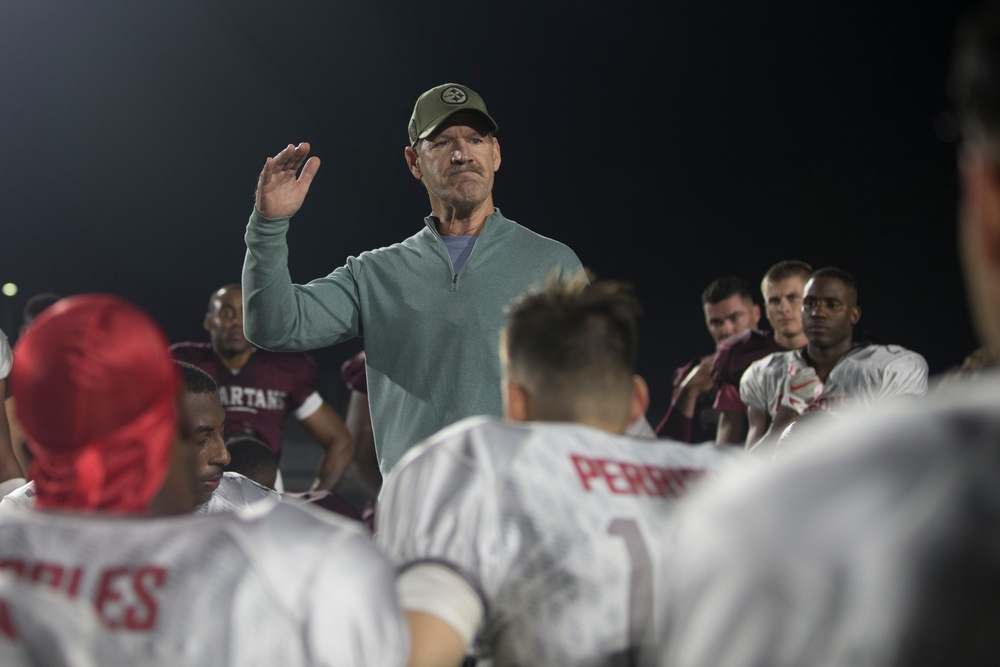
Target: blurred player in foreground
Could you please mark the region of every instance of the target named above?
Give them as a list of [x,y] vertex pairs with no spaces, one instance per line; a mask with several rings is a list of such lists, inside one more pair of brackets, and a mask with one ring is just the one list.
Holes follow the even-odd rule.
[[[658,634],[664,639],[659,665],[731,667],[813,665],[932,666],[969,667],[996,663],[1000,650],[1000,426],[1000,377],[994,372],[923,400],[887,407],[826,430],[804,429],[788,440],[787,452],[773,466],[711,480],[679,511],[680,531],[670,543],[675,555],[668,564],[672,579],[664,598],[671,612]],[[982,342],[996,349],[1000,341],[1000,9],[996,4],[970,18],[961,29],[951,80],[964,135],[959,157],[961,185],[960,246],[970,303]]]
[[[259,500],[269,497],[278,498],[276,493],[242,475],[223,471],[230,458],[223,436],[225,416],[216,384],[208,374],[195,366],[183,362],[175,361],[180,372],[183,398],[195,440],[196,450],[195,480],[196,484],[196,512],[205,514],[237,510]],[[32,507],[36,496],[35,484],[33,480],[0,499],[0,512],[7,512],[13,505]]]
[[198,496],[195,436],[180,385],[178,368],[169,355],[166,338],[148,316],[115,296],[87,295],[62,300],[42,314],[17,345],[11,377],[18,399],[17,412],[34,456],[32,466],[37,495],[34,509],[15,507],[0,520],[0,571],[92,604],[109,639],[122,654],[101,664],[182,665],[402,665],[407,652],[406,630],[392,584],[393,570],[363,531],[337,519],[266,498],[243,511],[203,516],[175,516],[192,512]]
[[473,417],[446,428],[404,458],[386,481],[380,505],[377,539],[400,568],[398,587],[414,641],[410,665],[459,665],[467,651],[492,660],[494,665],[603,665],[635,658],[648,624],[652,601],[659,591],[662,553],[647,547],[665,528],[676,497],[705,472],[728,458],[721,450],[627,437],[621,434],[648,405],[646,383],[635,374],[638,302],[615,285],[577,281],[525,297],[511,306],[501,344],[505,421]]

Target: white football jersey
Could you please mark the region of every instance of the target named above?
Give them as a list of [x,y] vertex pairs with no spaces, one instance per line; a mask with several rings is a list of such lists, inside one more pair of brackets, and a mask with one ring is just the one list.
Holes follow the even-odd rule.
[[334,515],[278,501],[264,500],[240,511],[204,516],[185,516],[153,519],[53,513],[15,507],[0,520],[0,571],[92,604],[104,628],[127,658],[116,662],[122,665],[174,665],[224,667],[317,665],[362,667],[405,665],[409,640],[394,588],[394,569],[361,528]]
[[[238,473],[232,472],[224,472],[219,486],[213,493],[209,501],[197,507],[196,512],[202,514],[210,514],[235,511],[244,508],[253,503],[268,498],[277,499],[281,497],[274,491],[262,486]],[[13,506],[33,508],[35,503],[35,482],[31,481],[0,499],[0,516]]]
[[721,474],[694,491],[676,513],[678,532],[659,548],[668,549],[665,625],[659,628],[661,657],[653,664],[668,666],[758,667],[994,664],[998,651],[996,620],[1000,611],[1000,548],[995,537],[1000,529],[1000,409],[1000,375],[973,384],[953,396],[936,396],[894,406],[825,428],[811,430],[796,448],[770,466]]
[[7,338],[3,331],[0,329],[0,380],[5,380],[8,376],[10,372],[12,364],[12,351]]
[[280,495],[276,491],[269,489],[238,473],[226,471],[223,475],[219,485],[213,493],[209,501],[196,509],[197,513],[208,514],[239,510],[261,500],[268,498],[280,499]]
[[[849,405],[870,406],[898,395],[924,395],[927,391],[928,366],[923,357],[917,353],[896,345],[867,345],[851,349],[836,363],[823,385],[823,393],[808,410],[835,412]],[[808,366],[801,350],[773,353],[752,363],[745,372],[740,383],[740,397],[744,404],[774,417],[777,411],[784,381],[791,367],[801,369]]]
[[0,664],[4,667],[94,667],[117,664],[112,661],[101,662],[96,640],[102,630],[92,607],[79,600],[71,600],[64,596],[17,580],[12,575],[0,575]]
[[629,658],[638,650],[648,628],[654,598],[658,595],[663,551],[651,546],[666,529],[676,497],[710,469],[741,456],[741,452],[619,436],[582,425],[545,423],[515,424],[484,418],[469,418],[449,427],[406,455],[388,477],[380,499],[377,541],[402,571],[412,565],[431,562],[444,565],[463,578],[480,597],[487,615],[477,643],[478,653],[500,667],[511,665],[559,666],[604,665]]

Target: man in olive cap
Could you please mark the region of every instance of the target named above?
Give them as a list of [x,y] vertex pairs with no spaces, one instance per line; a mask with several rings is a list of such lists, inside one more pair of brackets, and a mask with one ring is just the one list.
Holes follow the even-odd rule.
[[567,246],[537,234],[504,217],[494,205],[492,195],[494,176],[501,163],[500,145],[494,135],[498,128],[480,95],[464,85],[449,83],[428,90],[417,99],[408,127],[409,143],[404,152],[409,171],[425,185],[432,208],[421,230],[401,243],[348,258],[346,265],[306,285],[292,284],[288,273],[286,235],[291,217],[299,210],[320,164],[318,157],[308,158],[309,144],[290,145],[266,162],[258,180],[255,207],[246,232],[247,253],[243,271],[244,325],[247,339],[261,347],[282,352],[315,349],[362,335],[365,340],[369,399],[380,471],[385,475],[409,447],[457,420],[475,414],[502,416],[499,361],[496,352],[506,304],[530,287],[542,284],[552,270],[567,278],[582,270],[578,258]]

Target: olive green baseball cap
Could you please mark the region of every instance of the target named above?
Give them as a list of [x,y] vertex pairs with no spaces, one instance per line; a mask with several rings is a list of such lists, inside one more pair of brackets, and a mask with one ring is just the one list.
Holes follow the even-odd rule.
[[413,148],[420,140],[428,137],[450,116],[461,111],[472,111],[481,114],[489,124],[492,134],[498,130],[497,124],[488,113],[484,102],[480,95],[466,86],[453,83],[447,83],[430,89],[418,97],[408,127],[410,144]]

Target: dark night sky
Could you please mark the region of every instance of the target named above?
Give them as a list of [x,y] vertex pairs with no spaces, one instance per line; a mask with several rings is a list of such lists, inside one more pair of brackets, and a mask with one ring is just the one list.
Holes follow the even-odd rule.
[[[482,93],[499,125],[503,159],[494,199],[508,217],[571,246],[599,277],[630,280],[645,305],[640,369],[653,387],[652,422],[665,410],[671,368],[712,348],[700,314],[699,293],[717,275],[742,274],[755,285],[768,265],[784,257],[843,267],[859,279],[864,323],[876,336],[923,352],[935,373],[957,363],[973,346],[954,244],[956,193],[954,145],[941,137],[948,105],[944,85],[953,26],[965,2],[936,3],[936,7],[880,0],[809,3],[508,2],[502,3],[337,3],[318,0],[178,0],[139,3],[120,0],[6,2],[0,29],[0,127],[2,218],[0,282],[16,281],[22,293],[3,302],[2,326],[13,335],[25,296],[38,292],[109,291],[124,295],[154,314],[173,340],[206,338],[199,323],[210,291],[240,278],[242,235],[262,161],[289,142],[310,141],[324,164],[290,235],[292,277],[303,282],[326,273],[352,254],[403,239],[418,229],[429,207],[423,189],[404,168],[405,126],[417,94],[446,80],[464,83]],[[331,370],[358,345],[317,352],[321,365]]]

